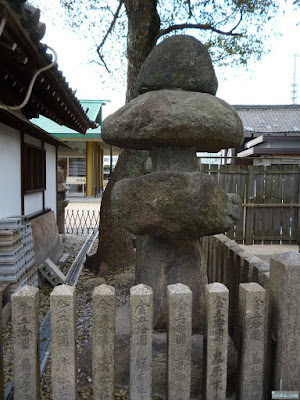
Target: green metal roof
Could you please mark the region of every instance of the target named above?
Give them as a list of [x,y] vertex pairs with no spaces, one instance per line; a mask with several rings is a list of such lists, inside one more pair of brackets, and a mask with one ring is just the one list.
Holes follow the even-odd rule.
[[[75,138],[82,138],[83,140],[86,138],[101,138],[102,112],[102,106],[111,100],[79,100],[82,107],[87,114],[90,120],[97,122],[99,122],[99,126],[94,129],[88,129],[85,135],[83,135],[65,126],[62,126],[47,118],[41,115],[37,118],[31,119],[31,122],[51,134],[62,139]],[[97,119],[99,114],[99,120]]]
[[104,105],[108,102],[111,102],[108,100],[80,100],[80,103],[82,107],[87,114],[90,120],[96,121],[98,115],[103,105]]

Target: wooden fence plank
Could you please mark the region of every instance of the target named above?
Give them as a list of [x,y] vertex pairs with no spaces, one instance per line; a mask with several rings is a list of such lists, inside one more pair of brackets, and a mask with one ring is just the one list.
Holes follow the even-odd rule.
[[[249,245],[253,244],[253,209],[251,208],[247,208],[246,211],[246,232],[245,245]],[[253,167],[254,166],[249,166],[248,169],[247,190],[247,202],[252,203],[253,203],[254,197],[254,193],[255,171]]]
[[[246,177],[245,171],[247,171],[247,167],[245,166],[238,166],[237,175],[236,189],[236,193],[241,197],[242,202],[246,202],[246,181],[247,175]],[[244,239],[244,232],[245,228],[244,221],[244,214],[245,212],[243,208],[241,211],[241,217],[235,228],[235,239],[237,243],[243,243]]]
[[[291,203],[292,197],[292,192],[293,178],[291,174],[290,174],[292,166],[286,165],[284,171],[284,175],[283,192],[284,196],[283,201],[285,203]],[[287,209],[283,209],[282,214],[282,235],[283,243],[290,243],[290,223],[291,211],[288,207]]]
[[[264,199],[263,200],[264,186],[264,167],[262,166],[258,166],[256,167],[255,168],[255,197],[254,202],[257,203],[263,203]],[[264,212],[262,208],[258,208],[253,210],[254,216],[254,243],[259,245],[262,241],[261,239],[263,231],[264,216]]]
[[[294,174],[292,175],[293,177],[293,185],[291,197],[293,203],[299,203],[300,198],[299,197],[299,166],[295,165],[294,164],[293,169]],[[295,208],[291,208],[291,219],[292,217],[291,226],[291,234],[289,243],[291,243],[291,241],[297,241],[298,221],[298,217],[299,209]]]
[[[273,193],[274,197],[273,202],[276,203],[282,203],[282,186],[283,166],[281,165],[276,167],[279,168],[278,172],[273,174]],[[272,219],[274,238],[272,242],[274,244],[279,244],[281,240],[282,239],[275,239],[275,237],[280,237],[282,236],[282,232],[281,228],[282,224],[282,209],[278,208],[279,209],[273,209]]]
[[[263,230],[264,244],[271,244],[272,242],[272,238],[274,237],[273,226],[273,210],[270,208],[264,208],[264,221]],[[265,175],[264,198],[264,203],[273,203],[274,194],[273,191],[273,175],[270,171],[270,167],[266,167],[265,170]]]

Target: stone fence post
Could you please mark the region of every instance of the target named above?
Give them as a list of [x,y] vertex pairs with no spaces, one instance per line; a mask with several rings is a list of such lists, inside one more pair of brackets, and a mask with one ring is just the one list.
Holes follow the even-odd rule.
[[66,285],[62,285],[54,288],[50,296],[51,320],[51,343],[52,365],[52,396],[53,400],[75,400],[78,398],[77,385],[77,365],[75,339],[76,335],[75,312],[76,301],[75,292],[75,287]]
[[300,305],[300,255],[296,250],[282,254],[275,259],[271,259],[270,268],[269,295],[269,335],[268,340],[275,339],[275,352],[274,381],[271,390],[299,391],[300,375],[300,313],[299,309]]
[[176,284],[167,286],[168,318],[168,400],[190,400],[191,374],[191,344],[192,322],[192,293],[188,286],[181,284]]
[[130,399],[151,400],[152,388],[152,341],[153,319],[153,295],[152,288],[143,284],[139,284],[130,289],[130,306],[131,328],[130,353]]
[[39,386],[40,382],[39,363],[39,289],[28,286],[24,286],[15,292],[12,296],[12,319],[13,341],[14,360],[13,364],[14,374],[14,400],[40,400],[40,391]]
[[109,400],[114,400],[114,393],[115,353],[115,310],[116,306],[115,291],[115,287],[104,285],[96,287],[93,292],[93,321],[92,334],[93,362],[92,368],[93,374],[93,400],[100,400],[104,399]]
[[206,286],[205,291],[206,315],[206,371],[205,384],[206,400],[226,400],[227,371],[227,357],[228,335],[228,319],[229,297],[229,291],[222,283],[213,283]]
[[239,349],[239,384],[238,391],[240,400],[263,400],[263,381],[264,361],[265,339],[265,315],[266,311],[265,294],[265,289],[256,283],[246,283],[240,284],[239,291],[239,326],[240,330]]

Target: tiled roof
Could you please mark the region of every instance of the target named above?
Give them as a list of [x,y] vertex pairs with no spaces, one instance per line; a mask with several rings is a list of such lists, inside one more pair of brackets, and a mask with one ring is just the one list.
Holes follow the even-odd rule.
[[245,106],[241,105],[235,105],[234,107],[238,113],[244,125],[245,134],[281,133],[300,133],[300,105],[249,105]]
[[[1,79],[0,84],[2,88],[0,99],[7,105],[20,104],[25,95],[30,81],[36,70],[52,63],[52,56],[46,53],[48,46],[39,42],[45,34],[46,26],[39,21],[40,15],[40,10],[26,3],[26,0],[0,0],[0,58],[6,62],[0,62]],[[37,79],[29,102],[23,109],[23,114],[30,118],[41,114],[61,124],[66,125],[83,134],[90,127],[95,127],[94,122],[89,119],[62,73],[57,64],[49,70],[42,73]]]

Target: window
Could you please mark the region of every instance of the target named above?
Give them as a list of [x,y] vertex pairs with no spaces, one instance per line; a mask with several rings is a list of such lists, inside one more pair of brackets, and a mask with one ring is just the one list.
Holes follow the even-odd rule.
[[24,193],[35,191],[41,191],[46,189],[46,154],[45,149],[37,147],[27,143],[22,143],[22,173],[23,189]]
[[84,158],[69,158],[69,176],[81,177],[85,177],[86,175],[86,159]]

